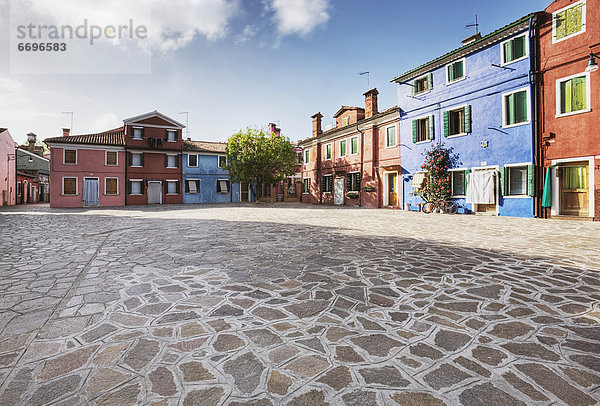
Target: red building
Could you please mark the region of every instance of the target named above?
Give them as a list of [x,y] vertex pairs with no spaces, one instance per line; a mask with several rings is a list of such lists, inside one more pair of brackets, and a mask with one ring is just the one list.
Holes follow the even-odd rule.
[[544,217],[557,217],[561,216],[600,219],[600,132],[598,128],[600,121],[600,71],[587,68],[591,53],[600,54],[600,0],[557,0],[548,6],[541,17],[539,40],[539,101],[538,118],[540,138],[540,160],[543,164],[543,170],[539,172],[539,182],[545,188],[538,215]]
[[181,185],[182,173],[182,155],[183,147],[182,130],[184,125],[158,112],[154,111],[149,113],[130,118],[124,120],[125,136],[125,145],[127,152],[126,174],[127,186],[126,205],[157,204],[178,204],[183,202]]
[[397,207],[399,203],[398,194],[400,178],[400,153],[399,116],[397,107],[390,108],[382,112],[378,111],[377,98],[378,92],[375,88],[365,93],[365,108],[342,106],[335,114],[336,126],[329,130],[322,132],[322,115],[318,113],[312,116],[313,124],[312,137],[297,144],[302,150],[303,163],[302,168],[302,202],[316,204],[353,205],[368,207]]

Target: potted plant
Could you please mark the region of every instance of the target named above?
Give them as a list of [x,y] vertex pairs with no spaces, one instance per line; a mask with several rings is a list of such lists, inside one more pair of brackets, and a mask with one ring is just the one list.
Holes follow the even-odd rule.
[[371,186],[363,186],[362,189],[362,191],[369,192],[373,192],[375,191],[375,187]]
[[357,198],[359,194],[359,193],[355,191],[350,191],[352,192],[347,192],[346,195],[347,198]]

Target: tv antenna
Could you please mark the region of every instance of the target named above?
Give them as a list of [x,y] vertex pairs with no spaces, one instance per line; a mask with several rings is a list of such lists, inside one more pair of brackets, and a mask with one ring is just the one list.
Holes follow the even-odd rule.
[[367,79],[368,87],[370,87],[370,72],[368,71],[363,72],[357,73],[362,76],[364,75],[367,75]]
[[475,18],[475,23],[473,24],[469,24],[465,26],[465,28],[469,28],[474,27],[476,28],[476,33],[477,35],[480,31],[479,30],[478,17],[476,13]]
[[185,111],[187,112],[181,112],[178,114],[185,114],[186,116],[186,130],[185,128],[186,137],[190,136],[189,135],[189,112]]
[[72,133],[73,131],[73,122],[74,112],[62,112],[62,114],[69,114],[70,116],[70,129]]

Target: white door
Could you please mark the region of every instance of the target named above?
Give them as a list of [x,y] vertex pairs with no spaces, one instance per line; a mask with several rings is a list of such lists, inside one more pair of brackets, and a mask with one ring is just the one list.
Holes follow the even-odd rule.
[[83,201],[83,206],[99,206],[99,178],[84,178]]
[[162,185],[160,181],[150,181],[152,182],[148,182],[148,204],[161,204],[162,202]]
[[335,179],[334,190],[334,204],[337,205],[343,205],[344,203],[344,178],[342,177],[338,177]]

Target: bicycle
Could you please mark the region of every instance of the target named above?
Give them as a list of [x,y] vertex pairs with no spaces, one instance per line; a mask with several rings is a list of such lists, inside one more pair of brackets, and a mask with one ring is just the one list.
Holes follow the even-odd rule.
[[458,207],[457,203],[451,200],[440,200],[436,201],[433,201],[425,203],[422,208],[423,213],[429,213],[438,212],[445,213],[454,214],[458,212]]

